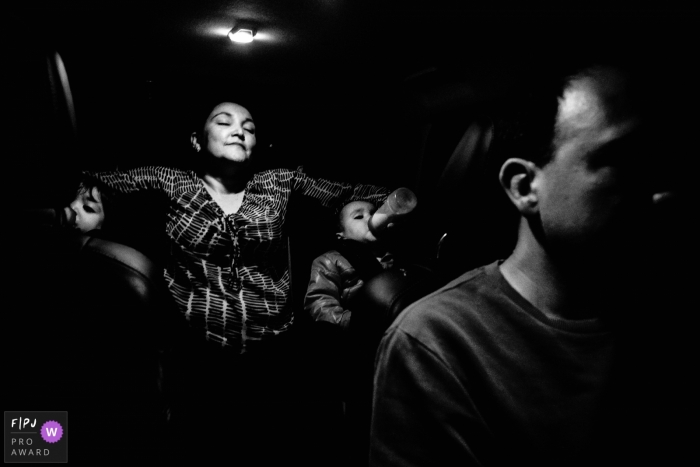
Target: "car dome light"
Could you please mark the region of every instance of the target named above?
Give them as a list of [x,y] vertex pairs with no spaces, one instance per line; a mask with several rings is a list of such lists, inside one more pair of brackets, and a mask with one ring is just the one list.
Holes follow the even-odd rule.
[[238,43],[249,43],[253,42],[255,34],[255,30],[251,28],[237,27],[228,32],[228,36],[231,41]]

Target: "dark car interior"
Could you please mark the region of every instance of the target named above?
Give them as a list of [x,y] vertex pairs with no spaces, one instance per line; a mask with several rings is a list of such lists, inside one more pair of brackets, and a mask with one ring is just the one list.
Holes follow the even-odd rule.
[[[125,244],[60,229],[62,209],[75,193],[81,170],[121,170],[154,164],[190,169],[194,163],[189,141],[202,104],[218,97],[248,105],[259,129],[255,163],[260,170],[278,167],[303,170],[314,177],[412,189],[419,199],[418,208],[391,234],[394,247],[408,265],[402,274],[386,272],[365,283],[348,336],[314,322],[302,308],[312,260],[330,247],[335,215],[313,201],[298,200],[289,227],[293,301],[297,327],[313,342],[352,355],[345,371],[334,369],[320,379],[339,396],[308,410],[324,412],[351,447],[324,450],[326,465],[349,465],[364,456],[368,431],[374,353],[383,332],[404,307],[466,271],[507,256],[514,246],[516,218],[497,182],[498,164],[488,157],[496,111],[552,74],[568,71],[573,64],[624,60],[646,68],[658,83],[668,87],[668,155],[676,164],[666,176],[670,187],[687,190],[689,173],[683,170],[691,132],[685,95],[692,88],[693,44],[689,11],[664,4],[652,7],[581,4],[557,8],[448,0],[431,2],[343,0],[204,0],[197,2],[101,2],[40,0],[3,6],[6,86],[4,172],[12,199],[4,237],[10,260],[5,288],[9,295],[3,316],[6,368],[4,406],[67,409],[73,418],[71,463],[90,463],[91,453],[120,443],[88,428],[110,420],[115,429],[131,430],[130,446],[112,459],[118,465],[140,459],[154,466],[161,462],[168,389],[160,386],[167,348],[182,335],[160,272],[168,253],[162,228],[164,204],[150,196],[131,196],[123,219]],[[680,197],[670,203],[658,235],[669,246],[659,257],[684,257],[689,252],[687,199]],[[226,35],[238,25],[255,31],[253,43],[236,44]]]

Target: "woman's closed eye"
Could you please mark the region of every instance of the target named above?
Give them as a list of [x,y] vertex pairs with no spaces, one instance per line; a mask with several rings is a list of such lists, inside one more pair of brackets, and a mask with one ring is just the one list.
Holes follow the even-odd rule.
[[88,213],[96,213],[96,211],[90,206],[86,204],[83,205],[83,210]]

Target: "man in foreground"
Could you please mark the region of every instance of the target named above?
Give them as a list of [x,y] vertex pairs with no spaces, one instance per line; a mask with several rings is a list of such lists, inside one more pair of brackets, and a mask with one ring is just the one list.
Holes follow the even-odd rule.
[[658,450],[646,441],[660,437],[636,435],[664,430],[650,414],[660,399],[643,397],[649,387],[637,384],[631,338],[628,323],[641,319],[644,287],[635,281],[643,277],[645,234],[655,203],[660,199],[652,170],[649,137],[655,135],[643,114],[634,84],[622,71],[599,67],[586,70],[568,79],[551,105],[541,100],[506,142],[495,141],[493,149],[507,153],[500,172],[500,183],[520,215],[517,246],[508,258],[469,272],[406,309],[388,330],[377,353],[370,454],[370,466],[622,465]]

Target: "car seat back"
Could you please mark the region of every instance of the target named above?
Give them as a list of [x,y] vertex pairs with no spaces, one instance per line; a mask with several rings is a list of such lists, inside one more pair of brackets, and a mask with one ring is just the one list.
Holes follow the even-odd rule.
[[[21,298],[6,316],[6,329],[10,331],[5,341],[14,354],[26,356],[10,363],[10,373],[19,384],[11,396],[17,407],[68,411],[71,428],[71,461],[89,460],[91,455],[108,451],[123,460],[121,456],[133,456],[136,451],[146,459],[155,455],[165,419],[166,404],[161,385],[161,357],[167,348],[176,316],[170,296],[163,283],[163,271],[136,249],[109,240],[81,234],[65,228],[39,226],[11,236],[15,249],[10,256],[13,273],[10,290],[14,296]],[[106,426],[114,432],[130,433],[131,454],[118,447],[119,442],[103,433]],[[43,219],[57,219],[59,215],[45,211]]]

